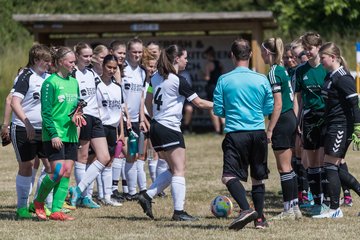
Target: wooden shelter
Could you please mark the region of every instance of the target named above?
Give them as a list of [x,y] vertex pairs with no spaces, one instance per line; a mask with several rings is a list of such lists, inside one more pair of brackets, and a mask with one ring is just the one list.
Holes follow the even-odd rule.
[[265,67],[260,54],[260,44],[263,40],[263,32],[267,29],[272,29],[278,27],[271,11],[250,11],[248,12],[218,12],[196,13],[150,13],[128,14],[14,14],[13,19],[19,22],[29,30],[34,35],[35,41],[46,44],[56,43],[57,44],[64,44],[66,38],[74,36],[85,38],[91,36],[101,38],[107,34],[126,33],[139,35],[147,33],[153,36],[166,33],[171,33],[180,36],[185,33],[194,32],[209,36],[215,32],[219,34],[228,32],[247,33],[251,34],[251,43],[253,51],[252,67],[258,71],[264,73]]

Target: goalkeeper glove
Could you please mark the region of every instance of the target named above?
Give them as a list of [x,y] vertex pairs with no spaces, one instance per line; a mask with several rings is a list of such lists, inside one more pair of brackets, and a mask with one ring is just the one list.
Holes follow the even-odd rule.
[[355,123],[354,126],[354,131],[352,135],[353,145],[353,150],[356,151],[360,151],[360,123]]

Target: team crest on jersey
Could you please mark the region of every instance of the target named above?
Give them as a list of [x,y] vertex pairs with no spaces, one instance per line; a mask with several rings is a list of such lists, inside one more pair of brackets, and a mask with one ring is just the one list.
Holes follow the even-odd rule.
[[307,75],[306,74],[303,78],[304,81],[309,79]]
[[106,100],[102,100],[102,105],[103,107],[107,107],[107,105],[108,105]]
[[58,97],[58,101],[61,103],[62,101],[63,103],[65,99],[65,95],[59,95]]
[[38,92],[34,92],[33,95],[33,99],[35,100],[39,100],[40,98],[40,93]]

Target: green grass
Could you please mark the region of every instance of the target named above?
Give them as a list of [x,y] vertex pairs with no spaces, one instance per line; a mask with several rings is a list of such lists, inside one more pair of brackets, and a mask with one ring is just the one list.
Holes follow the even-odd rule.
[[[299,221],[275,222],[271,224],[269,229],[263,230],[256,230],[251,223],[244,229],[238,232],[228,231],[228,226],[236,215],[236,211],[227,219],[215,219],[209,210],[209,204],[216,195],[224,194],[228,195],[226,188],[220,181],[222,164],[221,142],[223,137],[206,134],[186,136],[187,154],[187,186],[186,209],[189,213],[200,217],[200,221],[191,223],[182,223],[170,221],[172,213],[172,200],[168,188],[166,192],[168,197],[164,199],[154,199],[153,210],[156,220],[152,221],[145,216],[137,202],[126,202],[121,208],[105,207],[95,210],[91,210],[80,208],[71,214],[77,219],[73,222],[60,222],[50,221],[42,222],[27,220],[15,221],[16,196],[15,187],[15,178],[17,170],[17,165],[11,145],[0,149],[0,167],[1,171],[0,186],[0,239],[145,239],[149,240],[158,239],[196,239],[201,240],[218,239],[357,239],[360,232],[360,218],[356,216],[360,210],[360,202],[358,196],[352,192],[354,200],[354,206],[350,208],[343,207],[344,218],[333,220],[314,220],[306,217]],[[265,214],[269,218],[282,210],[281,196],[277,194],[280,189],[280,182],[271,150],[269,156],[270,177],[266,184],[266,195]],[[350,150],[347,158],[350,171],[356,176],[360,178],[359,153]],[[250,189],[248,182],[245,188]]]

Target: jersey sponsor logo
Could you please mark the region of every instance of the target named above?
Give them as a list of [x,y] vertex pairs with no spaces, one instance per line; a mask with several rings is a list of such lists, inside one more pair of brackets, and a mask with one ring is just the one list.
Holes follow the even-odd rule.
[[103,107],[107,107],[107,101],[106,100],[102,100],[102,105]]
[[59,103],[60,102],[64,102],[65,98],[65,95],[59,95],[58,98]]
[[83,96],[89,95],[89,96],[97,94],[96,93],[96,89],[94,88],[85,88],[80,91],[82,97]]
[[125,86],[125,90],[129,90],[133,92],[142,92],[143,90],[143,85],[140,84],[126,83],[123,85]]
[[33,99],[35,100],[39,100],[40,98],[40,93],[38,92],[34,92],[33,95]]
[[102,100],[102,106],[105,107],[112,108],[116,108],[120,109],[121,107],[121,101],[117,100]]

